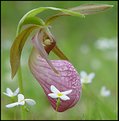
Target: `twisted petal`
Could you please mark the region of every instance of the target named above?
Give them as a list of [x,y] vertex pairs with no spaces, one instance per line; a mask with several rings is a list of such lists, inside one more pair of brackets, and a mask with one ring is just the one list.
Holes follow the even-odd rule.
[[[43,46],[42,40],[43,42],[42,38],[43,40],[43,32],[38,32],[34,37],[32,40],[35,48],[37,49],[39,53],[47,62],[56,74],[57,73],[58,73],[56,69],[54,67],[50,61],[49,59],[48,61],[48,55],[45,50]],[[41,40],[39,40],[40,37]]]

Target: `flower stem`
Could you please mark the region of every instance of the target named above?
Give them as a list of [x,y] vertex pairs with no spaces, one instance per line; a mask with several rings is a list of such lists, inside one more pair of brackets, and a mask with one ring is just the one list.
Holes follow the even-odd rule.
[[[112,116],[113,114],[113,117],[116,117],[115,114],[109,106],[108,108],[108,105],[104,103],[102,99],[97,95],[96,95],[94,91],[91,90],[93,89],[90,89],[87,85],[87,88],[84,84],[83,87],[83,88],[86,92],[86,88],[88,90],[90,90],[90,94],[97,100],[97,104],[100,106],[101,104],[105,109],[106,110],[107,110],[106,114],[110,116]],[[112,115],[107,114],[110,113]],[[110,118],[111,118],[112,117],[110,117]]]
[[25,120],[25,113],[24,106],[21,106],[21,120]]
[[[19,64],[19,68],[17,76],[18,76],[18,83],[20,91],[20,93],[24,94],[22,93],[24,93],[23,86],[22,77],[21,64]],[[25,114],[24,105],[20,107],[21,109],[21,119],[24,120],[25,118]],[[18,27],[16,33],[16,37],[19,33],[20,31],[20,28]]]
[[[13,120],[16,120],[16,108],[15,111],[13,113],[13,118],[14,116]],[[14,96],[12,97],[11,98],[13,104],[15,101],[15,97]]]
[[60,104],[60,98],[57,99],[56,107],[56,111],[58,111],[58,108]]
[[[23,95],[24,90],[23,92],[23,88],[22,75],[21,66],[19,64],[18,77],[18,82],[20,90],[20,94],[21,92]],[[22,106],[21,109],[21,119],[24,120],[25,119],[25,115],[24,106]]]
[[58,108],[60,104],[60,98],[58,98],[56,104],[56,120],[58,120]]
[[18,75],[18,79],[19,83],[20,93],[23,93],[23,88],[22,77],[21,66],[19,66]]

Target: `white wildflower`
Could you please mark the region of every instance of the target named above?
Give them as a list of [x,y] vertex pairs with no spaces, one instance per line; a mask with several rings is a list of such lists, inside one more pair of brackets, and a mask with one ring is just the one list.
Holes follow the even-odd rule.
[[7,91],[2,93],[9,97],[13,97],[17,95],[19,92],[19,88],[17,88],[14,92],[9,88],[8,88],[5,90]]
[[101,96],[105,97],[110,96],[111,93],[109,89],[108,91],[104,85],[101,89],[100,94]]
[[66,101],[66,100],[70,100],[70,99],[67,95],[71,93],[73,91],[71,90],[61,92],[53,85],[51,85],[51,92],[53,92],[47,95],[50,96],[52,98],[59,98]]
[[85,83],[87,84],[92,82],[92,80],[95,76],[95,73],[91,73],[88,75],[85,71],[81,71],[80,73],[81,81],[82,84]]
[[6,105],[7,108],[11,108],[19,105],[21,106],[25,104],[26,103],[29,105],[35,105],[37,103],[32,99],[25,99],[23,94],[18,94],[18,102],[16,102]]

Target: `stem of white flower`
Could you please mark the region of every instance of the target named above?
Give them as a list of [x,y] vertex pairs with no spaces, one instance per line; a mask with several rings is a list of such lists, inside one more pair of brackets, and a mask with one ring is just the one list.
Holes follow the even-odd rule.
[[58,108],[60,104],[60,98],[58,97],[56,104],[56,120],[58,120]]
[[58,111],[58,108],[60,104],[60,98],[58,97],[56,105],[56,111]]

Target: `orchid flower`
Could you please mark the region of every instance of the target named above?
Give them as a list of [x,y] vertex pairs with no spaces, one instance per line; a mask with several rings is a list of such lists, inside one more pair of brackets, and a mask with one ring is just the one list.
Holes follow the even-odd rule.
[[[81,86],[81,81],[78,73],[71,63],[70,63],[68,59],[64,54],[58,47],[55,39],[49,29],[49,25],[57,18],[63,16],[75,16],[84,18],[84,15],[93,14],[102,11],[111,7],[113,7],[110,5],[82,5],[84,6],[80,6],[70,9],[71,10],[52,7],[40,7],[32,10],[25,14],[20,21],[17,28],[17,36],[11,48],[10,53],[10,60],[12,72],[12,79],[15,75],[20,65],[20,59],[22,50],[25,43],[31,32],[36,29],[35,33],[32,38],[32,42],[33,48],[29,58],[29,67],[32,73],[35,78],[39,83],[43,89],[45,93],[51,104],[56,111],[62,112],[74,106],[78,101],[80,99],[82,87]],[[61,92],[67,90],[69,91],[64,93],[69,95],[68,97],[65,95],[65,99],[71,99],[66,101],[64,101],[63,99],[59,109],[57,111],[56,108],[56,100],[47,95],[51,93],[50,86],[53,85],[58,88]],[[50,17],[45,21],[44,21],[36,16],[37,14],[42,12],[46,10],[51,10],[58,11],[62,12],[60,13]],[[57,56],[61,58],[60,60],[50,60],[49,61],[48,56],[52,50]],[[21,30],[22,26],[28,24],[32,25],[22,31]],[[60,98],[64,99],[61,95]],[[70,92],[72,93],[70,95],[69,92]]]
[[[80,78],[78,73],[70,62],[66,60],[48,60],[47,58],[49,51],[54,44],[54,42],[53,38],[51,39],[49,39],[53,36],[49,37],[47,34],[50,44],[46,45],[48,44],[44,43],[44,36],[42,31],[41,31],[34,36],[36,37],[33,37],[32,42],[34,46],[34,47],[30,56],[29,61],[29,66],[31,71],[34,76],[38,81],[44,90],[46,95],[51,103],[51,104],[55,110],[56,108],[56,100],[53,99],[48,96],[48,95],[51,91],[50,90],[50,85],[54,85],[56,87],[60,90],[72,90],[72,94],[70,94],[68,100],[69,98],[71,99],[67,101],[69,102],[62,101],[62,104],[58,110],[59,111],[61,112],[66,110],[69,108],[70,108],[76,104],[80,98],[81,92],[81,83]],[[54,87],[51,88],[53,88],[52,90],[53,92]],[[40,41],[39,39],[40,37]]]
[[6,105],[7,108],[11,108],[17,106],[21,106],[25,105],[26,102],[28,105],[32,105],[31,106],[36,104],[36,102],[32,99],[24,99],[24,95],[22,94],[18,94],[18,102],[16,102]]
[[14,92],[9,88],[8,88],[5,90],[7,91],[2,93],[9,97],[13,97],[17,95],[19,92],[19,88],[17,88]]
[[104,85],[101,89],[100,94],[101,96],[106,97],[110,96],[111,93],[109,89],[108,91]]
[[81,82],[82,84],[86,84],[91,83],[94,77],[95,77],[95,73],[91,73],[88,75],[85,71],[81,71],[80,74],[81,78]]

